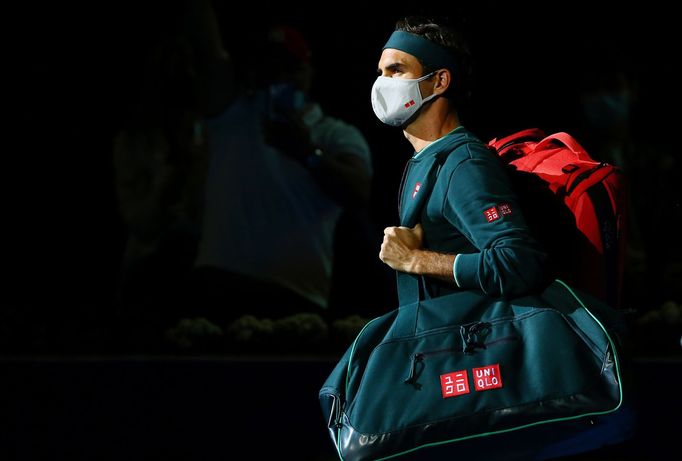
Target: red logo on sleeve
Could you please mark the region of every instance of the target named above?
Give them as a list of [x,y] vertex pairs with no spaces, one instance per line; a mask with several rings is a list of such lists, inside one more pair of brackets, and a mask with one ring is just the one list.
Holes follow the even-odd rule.
[[512,214],[512,210],[510,205],[507,203],[503,203],[498,205],[498,210],[499,212],[502,216]]
[[489,208],[484,211],[484,215],[487,221],[488,222],[492,222],[500,218],[500,214],[495,206]]
[[442,397],[445,398],[467,394],[470,392],[468,380],[468,374],[466,370],[463,370],[440,375],[442,393]]
[[502,379],[500,374],[499,363],[472,369],[472,373],[474,380],[476,391],[480,391],[504,387],[503,386]]

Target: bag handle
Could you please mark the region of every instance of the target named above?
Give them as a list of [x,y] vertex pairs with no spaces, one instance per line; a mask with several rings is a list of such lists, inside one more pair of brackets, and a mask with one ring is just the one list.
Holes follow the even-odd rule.
[[574,137],[565,132],[558,132],[544,138],[544,139],[539,142],[535,148],[537,150],[545,148],[550,144],[554,142],[558,142],[569,148],[580,160],[593,161],[593,160],[582,146],[577,141]]
[[526,142],[538,142],[546,137],[546,134],[538,128],[530,128],[515,133],[499,139],[494,137],[490,142],[489,140],[488,146],[494,148],[500,156],[504,156],[508,148],[514,145]]

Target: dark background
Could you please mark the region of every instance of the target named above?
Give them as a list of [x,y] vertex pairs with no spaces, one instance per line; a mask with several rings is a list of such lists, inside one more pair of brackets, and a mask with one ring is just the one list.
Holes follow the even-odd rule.
[[[140,358],[98,359],[98,355],[126,352],[117,347],[123,333],[116,329],[114,294],[126,231],[117,210],[113,179],[112,138],[123,125],[144,72],[145,46],[172,23],[177,2],[102,1],[79,4],[25,2],[8,6],[4,14],[4,103],[7,119],[2,171],[3,285],[0,316],[0,338],[6,402],[9,411],[10,459],[34,459],[43,453],[53,459],[227,459],[238,441],[267,453],[301,453],[300,459],[315,459],[319,452],[331,455],[314,395],[335,360],[303,361],[178,361]],[[399,131],[382,125],[373,115],[369,97],[381,48],[398,18],[411,13],[445,13],[463,20],[478,65],[473,107],[463,122],[484,140],[526,127],[581,133],[576,96],[580,80],[593,68],[623,62],[639,86],[634,129],[639,143],[670,153],[679,172],[678,133],[678,16],[662,3],[645,2],[629,8],[625,2],[547,2],[538,7],[506,1],[439,2],[433,10],[407,2],[244,3],[215,1],[226,44],[236,55],[247,53],[249,40],[258,40],[271,22],[286,21],[299,27],[309,39],[318,75],[313,92],[327,112],[356,124],[366,136],[372,150],[375,171],[371,215],[378,236],[371,257],[378,253],[382,228],[397,223],[396,196],[404,161],[413,153]],[[653,362],[639,362],[643,414],[654,421],[654,409],[671,405],[659,386],[648,393],[650,379],[675,391],[679,388],[679,362]],[[679,256],[680,192],[667,190],[660,200],[670,206],[668,218],[653,224],[651,245],[662,259]],[[668,294],[627,286],[630,305],[642,313],[656,309]],[[632,459],[659,459],[672,437],[671,429],[646,424],[643,439],[652,440],[654,457]],[[274,434],[269,449],[258,434]]]
[[[5,297],[12,309],[35,309],[49,318],[46,324],[97,321],[110,305],[126,230],[117,211],[113,184],[112,139],[125,120],[144,72],[145,46],[172,23],[178,2],[135,2],[123,0],[79,4],[14,4],[7,15],[5,106],[9,120],[3,166]],[[412,149],[399,131],[383,125],[373,115],[369,98],[380,51],[397,18],[409,13],[445,13],[462,21],[477,62],[477,76],[472,109],[463,122],[484,140],[518,129],[536,126],[548,132],[560,130],[578,134],[576,90],[583,75],[593,67],[625,62],[638,85],[635,133],[645,144],[660,146],[679,159],[674,139],[676,131],[677,74],[673,69],[678,55],[676,16],[665,7],[651,2],[631,9],[620,2],[549,2],[537,7],[514,2],[442,2],[432,9],[406,2],[388,2],[374,5],[358,2],[304,5],[296,2],[240,3],[217,1],[216,6],[227,47],[237,55],[249,49],[244,45],[259,39],[268,25],[281,20],[298,26],[309,39],[318,74],[313,92],[327,112],[356,124],[368,138],[374,159],[372,215],[377,229],[396,223],[396,194],[402,168]],[[678,244],[668,229],[661,229],[661,252]],[[679,223],[679,199],[673,199],[669,222]]]

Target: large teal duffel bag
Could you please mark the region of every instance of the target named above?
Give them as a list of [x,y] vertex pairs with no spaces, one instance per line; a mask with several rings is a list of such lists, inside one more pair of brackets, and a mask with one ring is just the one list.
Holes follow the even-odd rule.
[[464,291],[403,306],[369,322],[358,335],[321,388],[319,398],[332,440],[341,459],[348,461],[391,459],[436,459],[443,454],[458,454],[454,459],[530,459],[544,447],[588,428],[604,415],[617,411],[623,402],[622,373],[618,355],[619,334],[626,330],[620,312],[583,293],[579,292],[556,280],[542,294],[509,300],[487,297],[481,293]]

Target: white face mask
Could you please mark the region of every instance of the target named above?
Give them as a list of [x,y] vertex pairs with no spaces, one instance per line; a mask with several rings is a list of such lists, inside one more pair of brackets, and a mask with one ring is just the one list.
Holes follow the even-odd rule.
[[419,82],[425,80],[435,74],[435,71],[417,79],[405,79],[379,76],[372,87],[371,100],[373,109],[376,116],[384,123],[393,126],[401,126],[421,108],[423,104],[436,96],[434,93],[423,100],[419,87]]

